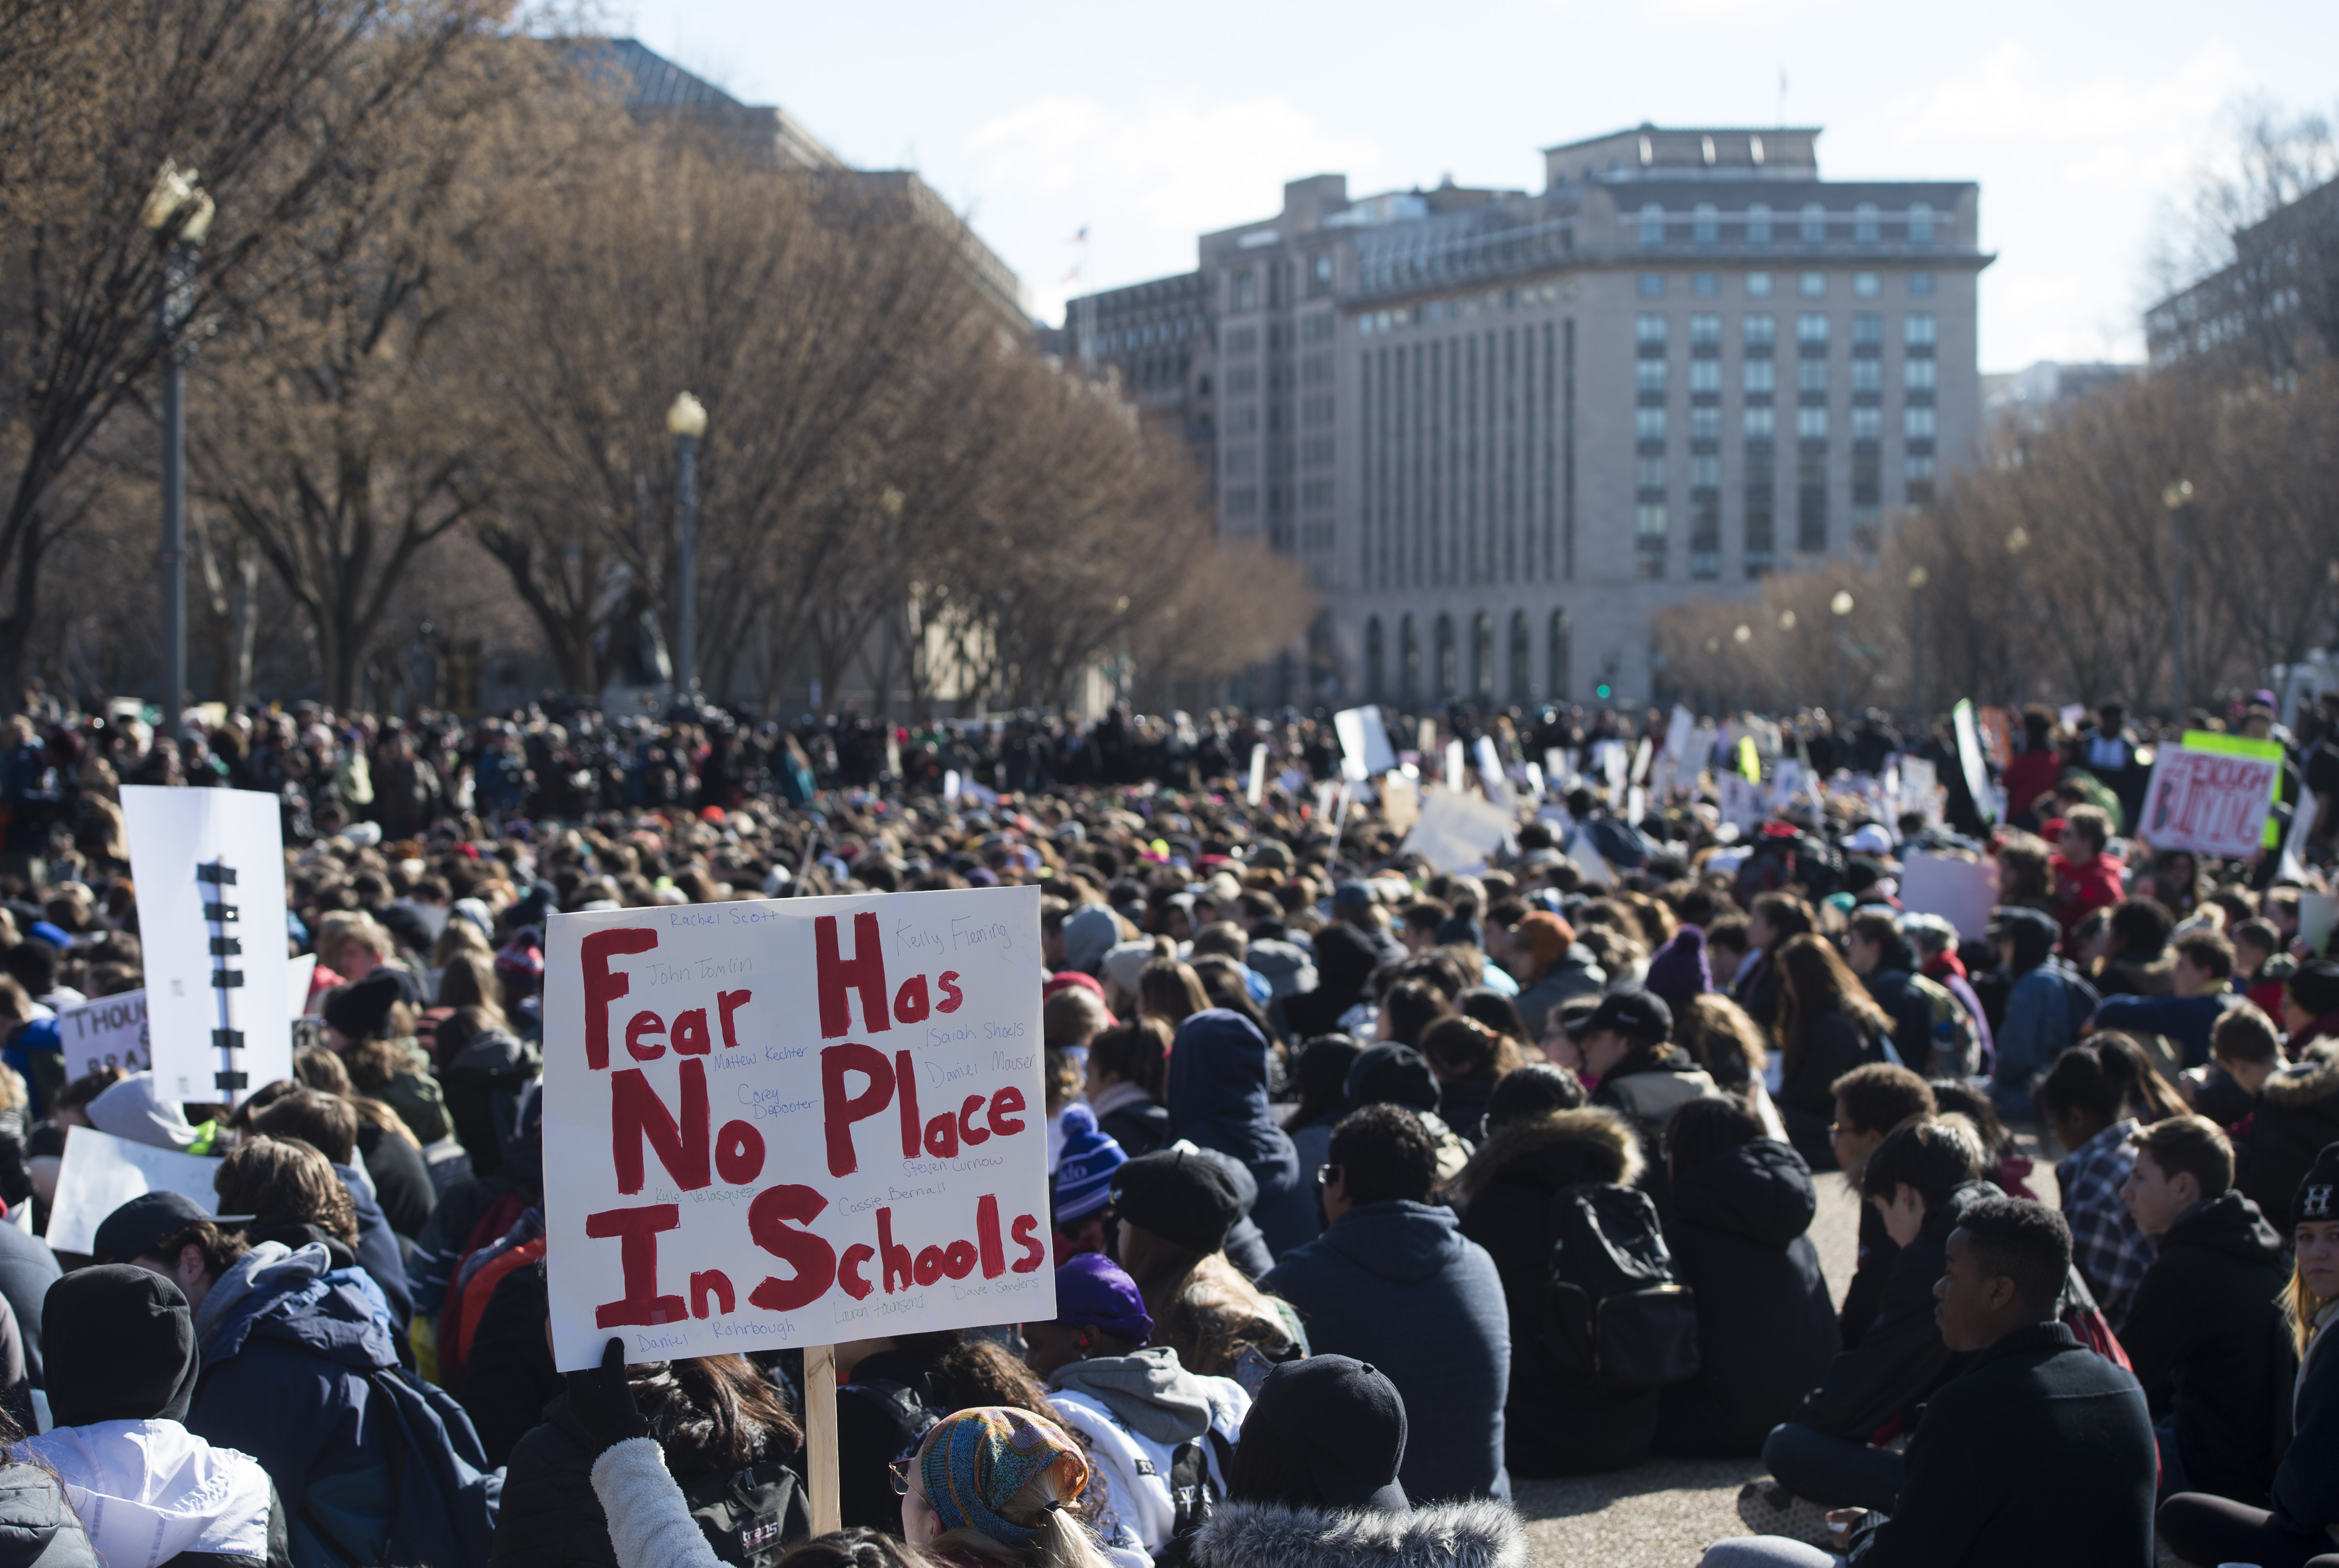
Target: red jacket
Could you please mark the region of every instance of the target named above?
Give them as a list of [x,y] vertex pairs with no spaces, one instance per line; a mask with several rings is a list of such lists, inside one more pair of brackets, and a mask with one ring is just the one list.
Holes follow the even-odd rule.
[[2065,940],[2069,942],[2077,924],[2092,911],[2117,904],[2124,898],[2123,864],[2116,856],[2099,855],[2086,867],[2073,867],[2060,853],[2050,856],[2049,865],[2054,887],[2052,912],[2062,927]]

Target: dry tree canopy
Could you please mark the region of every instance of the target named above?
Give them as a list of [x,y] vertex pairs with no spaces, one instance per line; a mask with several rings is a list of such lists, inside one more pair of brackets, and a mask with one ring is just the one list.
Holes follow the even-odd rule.
[[[2339,644],[2339,365],[2315,355],[2285,375],[2166,370],[2097,392],[2045,429],[2003,432],[1933,510],[1900,518],[1877,563],[1768,577],[1756,599],[1683,605],[1659,618],[1659,649],[1676,688],[1713,704],[1771,706],[1831,703],[1840,660],[1849,703],[1910,712],[1920,668],[1927,711],[1939,714],[1958,697],[2094,704],[2109,698],[2165,711],[2170,681],[2176,584],[2183,584],[2186,694],[2196,704],[2262,687],[2270,669]],[[1840,627],[1828,606],[1838,591],[1850,594],[1854,608]]]
[[[480,580],[491,577],[560,688],[597,692],[646,623],[673,639],[681,572],[676,449],[664,415],[684,390],[710,410],[697,464],[698,676],[714,696],[771,705],[805,667],[835,691],[847,664],[900,644],[909,689],[966,705],[1061,701],[1084,666],[1124,653],[1174,678],[1210,681],[1290,645],[1307,623],[1307,596],[1291,566],[1222,555],[1191,459],[1140,428],[1120,400],[1043,361],[975,285],[955,234],[896,180],[795,168],[729,125],[636,118],[572,43],[466,0],[99,0],[65,29],[39,0],[0,0],[0,471],[12,484],[0,520],[0,676],[124,677],[151,645],[139,616],[91,616],[67,583],[74,632],[58,636],[42,565],[97,556],[143,567],[154,513],[154,389],[165,352],[153,326],[170,242],[137,220],[163,159],[195,169],[218,211],[184,294],[191,498],[226,554],[259,564],[298,646],[280,672],[343,705],[433,605],[476,616]],[[950,693],[934,691],[936,655],[952,668]]]

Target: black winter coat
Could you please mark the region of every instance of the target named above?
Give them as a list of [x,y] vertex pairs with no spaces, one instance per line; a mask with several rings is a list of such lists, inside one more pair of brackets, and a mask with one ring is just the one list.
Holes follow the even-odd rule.
[[1821,1014],[1809,1021],[1804,1047],[1785,1069],[1781,1089],[1772,1098],[1796,1149],[1814,1171],[1838,1169],[1828,1135],[1835,1103],[1833,1082],[1857,1067],[1884,1059],[1880,1046],[1852,1017],[1840,1011]]
[[1807,1395],[1790,1419],[1847,1441],[1866,1442],[1897,1417],[1907,1416],[1956,1367],[1936,1325],[1933,1287],[1944,1270],[1947,1239],[1966,1207],[2000,1194],[1992,1184],[1979,1181],[1963,1184],[1927,1211],[1919,1237],[1898,1253],[1880,1295],[1875,1317],[1855,1348],[1841,1350],[1831,1360],[1820,1385]]
[[518,1442],[544,1418],[544,1411],[565,1387],[543,1331],[549,1307],[544,1263],[513,1268],[498,1281],[473,1334],[459,1397],[472,1419],[490,1464],[505,1465]]
[[393,1233],[410,1242],[421,1236],[438,1202],[428,1164],[418,1147],[362,1115],[358,1119],[360,1160],[375,1188],[380,1207]]
[[1880,1212],[1874,1206],[1860,1200],[1855,1272],[1846,1289],[1838,1317],[1841,1345],[1846,1347],[1857,1346],[1874,1319],[1886,1279],[1900,1250]]
[[1465,1208],[1461,1231],[1493,1256],[1505,1291],[1512,1349],[1505,1424],[1506,1467],[1514,1478],[1583,1474],[1637,1464],[1651,1450],[1661,1409],[1658,1391],[1622,1396],[1594,1391],[1562,1369],[1547,1346],[1546,1320],[1550,1277],[1548,1210],[1559,1190],[1583,1181],[1630,1184],[1640,1172],[1641,1152],[1633,1132],[1620,1116],[1603,1108],[1584,1107],[1505,1126],[1491,1135],[1455,1183]]
[[2062,1324],[2048,1323],[2016,1330],[1971,1357],[1965,1370],[1934,1394],[1910,1443],[1899,1503],[1890,1517],[1870,1514],[1856,1533],[1850,1562],[1857,1568],[1912,1568],[1917,1565],[2091,1564],[2109,1568],[2148,1568],[2155,1559],[2153,1519],[2156,1452],[2145,1399],[2132,1377],[2084,1346]]
[[2265,1081],[2244,1143],[2236,1148],[2238,1187],[2265,1214],[2287,1216],[2299,1186],[2322,1148],[2339,1139],[2339,1039],[2319,1039],[2307,1044],[2300,1062],[2278,1070]]
[[[618,1568],[606,1515],[592,1484],[591,1470],[603,1448],[570,1414],[565,1393],[544,1410],[544,1420],[514,1446],[505,1477],[490,1562],[529,1568]],[[769,1562],[780,1542],[797,1543],[811,1535],[808,1494],[795,1473],[788,1464],[767,1462],[734,1472],[726,1465],[709,1469],[669,1450],[668,1462],[678,1485],[693,1495],[706,1490],[734,1491],[757,1483],[780,1493],[781,1537],[753,1555],[755,1562]],[[718,1557],[736,1568],[750,1568],[741,1553],[727,1554],[702,1520],[701,1524]]]
[[2307,1350],[2305,1364],[2296,1384],[2292,1409],[2295,1435],[2272,1486],[2273,1513],[2300,1532],[2316,1535],[2318,1551],[2330,1540],[2322,1532],[2339,1522],[2339,1348],[2331,1344],[2334,1323],[2339,1323],[2339,1309],[2327,1304],[2317,1316],[2320,1326]]
[[1678,1270],[1697,1300],[1701,1368],[1694,1379],[1663,1388],[1656,1450],[1670,1455],[1702,1457],[1758,1455],[1771,1428],[1790,1416],[1802,1395],[1819,1382],[1840,1345],[1837,1321],[1817,1252],[1807,1233],[1816,1210],[1816,1196],[1808,1169],[1791,1147],[1762,1138],[1709,1159],[1680,1175],[1665,1234]]
[[1169,1115],[1167,1109],[1150,1100],[1141,1100],[1124,1105],[1099,1119],[1099,1129],[1113,1139],[1131,1159],[1160,1149],[1170,1141]]
[[2262,1506],[2288,1436],[2288,1405],[2296,1370],[2294,1345],[2278,1300],[2289,1277],[2281,1237],[2238,1191],[2229,1191],[2184,1215],[2160,1240],[2158,1253],[2133,1296],[2120,1337],[2137,1376],[2153,1404],[2171,1408],[2178,1450],[2191,1488]]

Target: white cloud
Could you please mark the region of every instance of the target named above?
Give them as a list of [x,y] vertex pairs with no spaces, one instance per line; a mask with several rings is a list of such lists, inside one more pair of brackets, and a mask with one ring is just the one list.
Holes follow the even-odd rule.
[[[1382,160],[1369,138],[1335,134],[1284,98],[1271,97],[1208,105],[1171,97],[1123,107],[1083,97],[1052,96],[1021,105],[982,123],[968,138],[951,183],[977,192],[985,233],[1031,284],[1036,315],[1057,320],[1067,294],[1192,268],[1196,235],[1278,212],[1284,180],[1320,173],[1347,173],[1354,190],[1369,189]],[[1091,233],[1087,275],[1074,285],[1061,281],[1077,257],[1070,235],[1085,221]]]
[[2136,310],[2138,260],[2152,251],[2154,216],[2197,168],[2214,143],[2220,113],[2252,80],[2238,51],[2218,40],[2122,71],[2106,63],[2043,58],[2024,42],[2005,39],[1924,88],[1900,94],[1863,118],[1870,137],[1899,149],[1886,163],[1953,163],[1981,181],[1984,242],[2000,251],[2000,261],[1983,276],[1985,364],[2002,369],[2039,358],[2140,357],[2143,344]]

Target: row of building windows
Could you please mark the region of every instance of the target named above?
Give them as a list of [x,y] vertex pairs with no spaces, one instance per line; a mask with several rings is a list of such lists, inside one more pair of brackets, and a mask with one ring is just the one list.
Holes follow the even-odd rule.
[[[1830,212],[1821,202],[1806,203],[1793,221],[1781,222],[1766,203],[1752,203],[1743,213],[1728,215],[1738,237],[1746,244],[1769,244],[1790,232],[1803,244],[1825,244],[1831,228],[1850,227],[1853,243],[1876,245],[1883,241],[1884,219],[1880,206],[1872,202],[1857,203],[1850,214]],[[1660,203],[1642,206],[1636,219],[1641,244],[1653,247],[1666,243],[1669,229],[1683,226],[1683,214],[1670,214]],[[1698,245],[1714,245],[1722,242],[1724,216],[1714,203],[1697,203],[1685,217],[1690,241]],[[1921,202],[1912,204],[1896,224],[1905,242],[1915,245],[1934,244],[1936,220],[1932,207]]]
[[[1796,275],[1797,292],[1803,298],[1825,298],[1829,293],[1829,273],[1822,271],[1806,271]],[[1778,280],[1769,271],[1757,271],[1742,274],[1748,298],[1766,299],[1773,296]],[[1863,271],[1850,273],[1851,292],[1858,298],[1879,298],[1882,293],[1881,273]],[[1936,293],[1936,277],[1932,271],[1920,270],[1902,273],[1909,295],[1928,296]],[[1662,298],[1668,292],[1668,275],[1662,272],[1644,272],[1638,275],[1637,292],[1643,298]],[[1712,272],[1691,273],[1691,292],[1696,297],[1719,297],[1720,275]]]
[[[1502,695],[1506,702],[1524,705],[1535,701],[1533,624],[1524,609],[1513,611],[1508,620],[1505,670],[1498,672],[1496,662],[1496,624],[1491,613],[1481,610],[1470,618],[1466,686],[1463,683],[1465,650],[1457,643],[1457,623],[1449,613],[1436,616],[1426,650],[1416,616],[1407,613],[1397,619],[1395,649],[1390,649],[1382,616],[1368,616],[1364,627],[1365,700],[1409,702],[1426,697],[1444,699],[1467,695],[1487,704],[1496,699],[1498,674],[1506,675]],[[1554,608],[1544,619],[1545,700],[1564,701],[1570,697],[1572,627],[1565,611]]]
[[[1647,311],[1634,316],[1635,350],[1645,359],[1663,353],[1671,338],[1671,318],[1662,312]],[[1931,311],[1917,311],[1901,317],[1903,347],[1929,353],[1939,345],[1939,318]],[[1742,340],[1749,353],[1768,352],[1777,342],[1777,317],[1770,311],[1756,311],[1740,317]],[[1722,337],[1722,318],[1718,312],[1694,312],[1688,317],[1689,341],[1693,354],[1718,354]],[[1795,340],[1803,349],[1824,349],[1831,340],[1832,317],[1822,311],[1798,312],[1795,321]],[[1884,334],[1881,314],[1860,311],[1850,316],[1850,340],[1855,349],[1882,344]]]
[[[1643,406],[1635,409],[1634,434],[1637,443],[1661,445],[1667,441],[1671,421],[1666,408]],[[1795,409],[1795,435],[1801,440],[1826,440],[1830,431],[1830,409],[1818,404]],[[1902,434],[1908,439],[1932,439],[1937,433],[1936,409],[1929,406],[1910,406],[1902,410]],[[1776,409],[1758,405],[1742,409],[1742,432],[1746,439],[1772,440],[1777,433]],[[1883,409],[1873,406],[1857,406],[1850,409],[1849,431],[1855,441],[1880,439]],[[1692,408],[1688,429],[1693,441],[1719,440],[1722,424],[1718,408]]]
[[[1560,431],[1563,339],[1551,322],[1459,334],[1368,353],[1360,361],[1361,432],[1359,585],[1366,587],[1557,580],[1563,572],[1563,495],[1573,489]],[[1564,391],[1572,398],[1572,357]]]
[[1183,341],[1206,333],[1207,324],[1202,317],[1195,316],[1155,322],[1135,327],[1108,330],[1100,334],[1099,352],[1106,354],[1125,353],[1159,343]]

